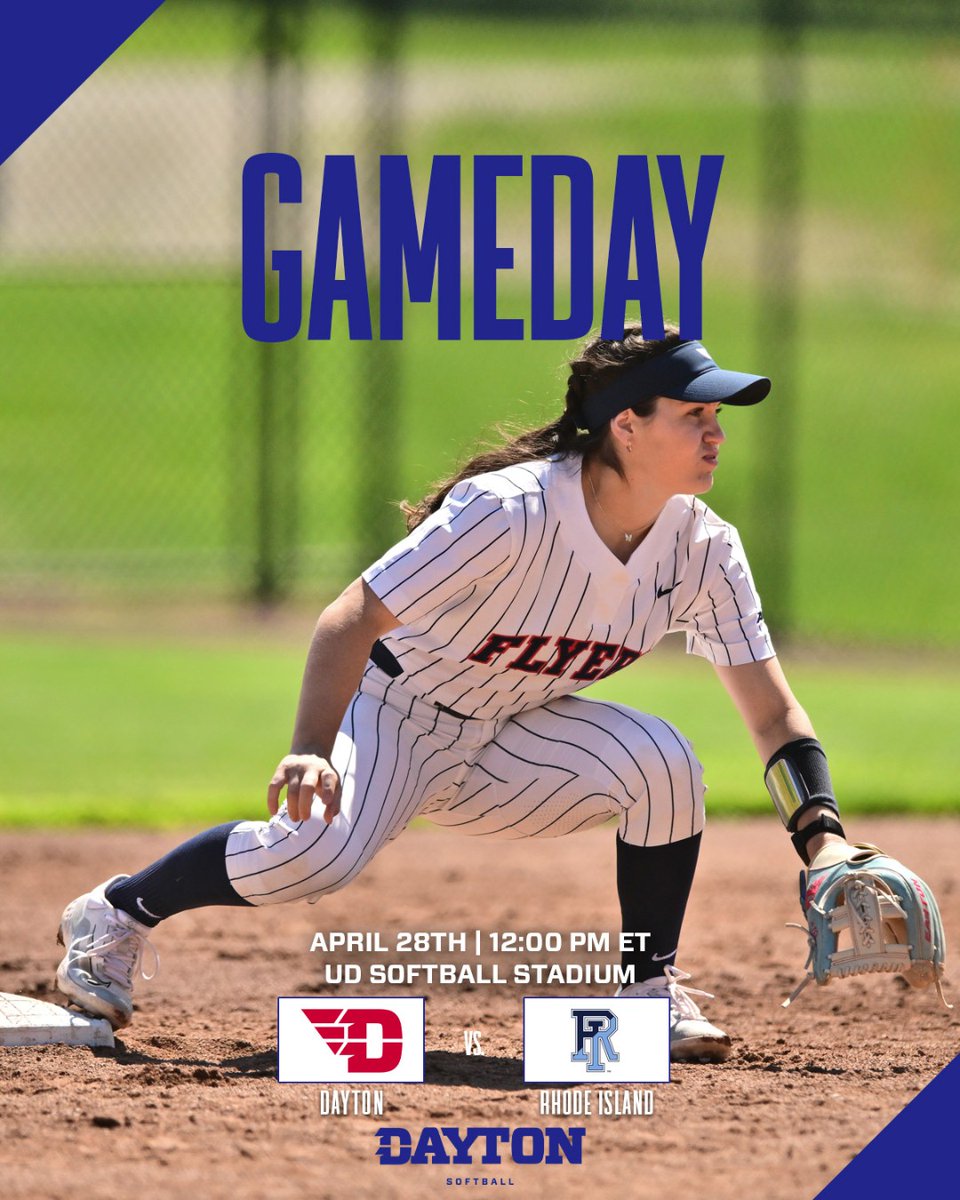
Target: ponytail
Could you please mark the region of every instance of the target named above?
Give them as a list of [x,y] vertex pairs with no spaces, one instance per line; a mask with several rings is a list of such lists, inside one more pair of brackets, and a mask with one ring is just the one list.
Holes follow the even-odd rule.
[[[676,326],[667,325],[666,337],[661,340],[643,340],[640,325],[625,328],[623,339],[615,342],[596,337],[587,342],[579,356],[570,362],[564,412],[553,422],[543,427],[511,434],[507,428],[498,427],[497,432],[509,440],[499,446],[493,446],[471,458],[455,475],[441,482],[416,505],[403,500],[400,504],[409,532],[440,507],[450,490],[465,479],[525,462],[548,458],[563,459],[579,456],[588,461],[595,456],[621,474],[620,465],[610,441],[608,425],[592,433],[582,427],[583,402],[598,389],[610,383],[626,365],[668,350],[682,341]],[[648,416],[654,411],[656,398],[633,407],[638,416]]]

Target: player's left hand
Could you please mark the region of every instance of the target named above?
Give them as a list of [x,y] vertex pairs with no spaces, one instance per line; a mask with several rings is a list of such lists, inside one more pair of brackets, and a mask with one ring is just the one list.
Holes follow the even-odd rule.
[[319,797],[324,807],[323,819],[329,825],[340,810],[341,786],[339,775],[325,758],[310,754],[289,754],[281,760],[269,783],[267,798],[268,809],[271,815],[276,815],[279,809],[281,795],[285,787],[287,793],[286,806],[288,815],[293,822],[309,820],[315,795]]
[[801,876],[801,903],[806,921],[804,928],[809,940],[808,974],[784,1004],[785,1008],[811,979],[825,985],[833,979],[875,972],[899,972],[916,988],[935,984],[945,1005],[941,984],[945,954],[945,937],[939,910],[931,888],[911,870],[873,845],[836,841],[824,846]]

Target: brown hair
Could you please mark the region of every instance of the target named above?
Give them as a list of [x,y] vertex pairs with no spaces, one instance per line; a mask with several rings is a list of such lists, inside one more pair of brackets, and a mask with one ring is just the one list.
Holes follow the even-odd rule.
[[[512,434],[501,427],[497,431],[509,439],[474,456],[451,477],[435,484],[433,490],[417,504],[401,503],[409,532],[415,529],[428,515],[437,510],[450,490],[465,479],[520,463],[548,457],[566,458],[579,455],[588,461],[594,456],[619,473],[621,469],[610,439],[609,423],[591,433],[584,428],[583,407],[586,400],[598,390],[612,382],[626,365],[663,353],[682,341],[678,327],[666,324],[664,339],[644,340],[640,325],[627,325],[622,340],[614,341],[595,336],[586,342],[579,356],[570,362],[564,412],[553,422],[543,427]],[[656,397],[639,402],[632,410],[639,416],[648,416],[655,410]]]

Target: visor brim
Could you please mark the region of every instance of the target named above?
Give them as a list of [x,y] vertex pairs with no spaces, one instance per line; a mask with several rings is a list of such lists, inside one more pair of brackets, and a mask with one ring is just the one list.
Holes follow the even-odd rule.
[[771,382],[768,378],[715,367],[704,371],[690,380],[680,389],[664,391],[660,394],[676,400],[699,403],[722,403],[737,406],[749,406],[761,402],[771,390]]

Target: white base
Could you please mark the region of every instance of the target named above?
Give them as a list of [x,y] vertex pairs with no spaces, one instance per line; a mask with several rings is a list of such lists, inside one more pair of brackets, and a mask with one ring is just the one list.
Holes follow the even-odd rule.
[[115,1043],[112,1027],[106,1019],[90,1017],[54,1004],[24,996],[0,992],[0,1045],[9,1047],[54,1044],[113,1047]]

